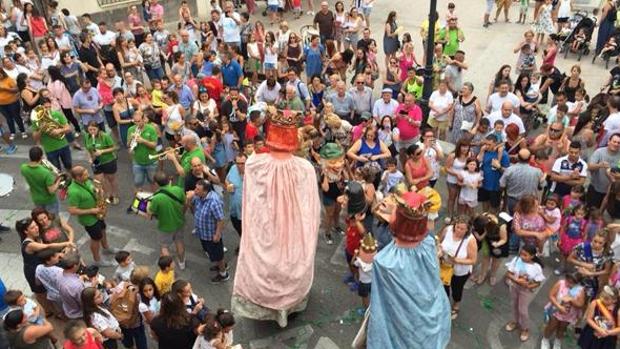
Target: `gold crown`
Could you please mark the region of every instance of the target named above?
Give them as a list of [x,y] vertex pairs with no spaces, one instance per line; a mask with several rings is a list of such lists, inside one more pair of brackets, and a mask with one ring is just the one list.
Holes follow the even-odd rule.
[[279,110],[272,106],[267,107],[267,113],[271,122],[271,123],[282,126],[287,127],[296,127],[298,123],[298,112],[290,110]]
[[407,192],[400,195],[395,196],[396,201],[398,205],[402,210],[401,212],[408,218],[414,220],[422,219],[427,217],[429,207],[433,204],[423,195],[419,194],[415,192]]
[[360,243],[360,247],[364,252],[369,253],[373,253],[377,251],[378,245],[371,233],[366,233],[364,237]]

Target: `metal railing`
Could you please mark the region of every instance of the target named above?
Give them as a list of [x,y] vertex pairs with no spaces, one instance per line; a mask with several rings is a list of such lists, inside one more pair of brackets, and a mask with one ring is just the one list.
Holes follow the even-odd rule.
[[97,0],[98,3],[100,7],[107,7],[125,4],[134,3],[138,2],[140,0]]

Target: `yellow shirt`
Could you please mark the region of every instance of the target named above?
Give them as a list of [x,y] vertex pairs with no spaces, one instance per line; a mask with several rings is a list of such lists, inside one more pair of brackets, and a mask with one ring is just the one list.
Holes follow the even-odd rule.
[[10,77],[5,78],[0,80],[0,105],[7,105],[15,102],[18,100],[19,96],[17,92],[10,92],[3,89],[12,88],[17,88],[16,81]]
[[159,90],[153,89],[151,93],[152,101],[151,101],[153,106],[157,108],[162,108],[166,106],[162,99],[163,95],[163,91]]
[[154,282],[160,293],[161,294],[163,294],[171,291],[171,287],[174,281],[174,270],[172,270],[168,272],[162,272],[161,270],[156,273]]

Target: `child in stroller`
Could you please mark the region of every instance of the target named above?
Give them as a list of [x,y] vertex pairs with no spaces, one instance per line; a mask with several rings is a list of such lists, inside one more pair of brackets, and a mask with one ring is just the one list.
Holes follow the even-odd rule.
[[586,29],[584,28],[580,28],[578,32],[575,34],[574,39],[571,46],[571,51],[576,53],[577,51],[581,49],[582,45],[586,42],[587,38]]
[[616,37],[612,36],[608,40],[605,44],[599,55],[603,60],[607,60],[612,56],[613,56],[615,51],[617,55],[617,53],[618,45]]

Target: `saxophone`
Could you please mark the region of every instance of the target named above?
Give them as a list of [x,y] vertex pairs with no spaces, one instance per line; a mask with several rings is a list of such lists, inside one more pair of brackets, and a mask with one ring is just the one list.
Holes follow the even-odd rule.
[[106,216],[107,210],[107,204],[104,191],[103,189],[103,185],[101,181],[94,179],[92,180],[95,191],[96,201],[96,207],[100,209],[101,212],[96,215],[97,219],[101,220]]
[[52,137],[59,139],[65,139],[65,133],[53,137],[51,132],[59,128],[64,128],[64,125],[61,124],[51,116],[50,110],[39,104],[33,111],[31,115],[31,121],[35,127],[37,127],[42,133],[46,133]]
[[141,127],[136,126],[136,127],[133,134],[132,133],[132,138],[129,140],[128,145],[128,149],[130,153],[133,153],[138,144],[138,137],[140,137],[141,133],[143,130],[143,128]]
[[41,159],[41,165],[48,170],[53,173],[56,178],[60,177],[59,186],[58,184],[58,189],[67,189],[67,188],[71,182],[71,178],[70,178],[69,174],[62,172],[52,163],[49,160],[45,159]]

